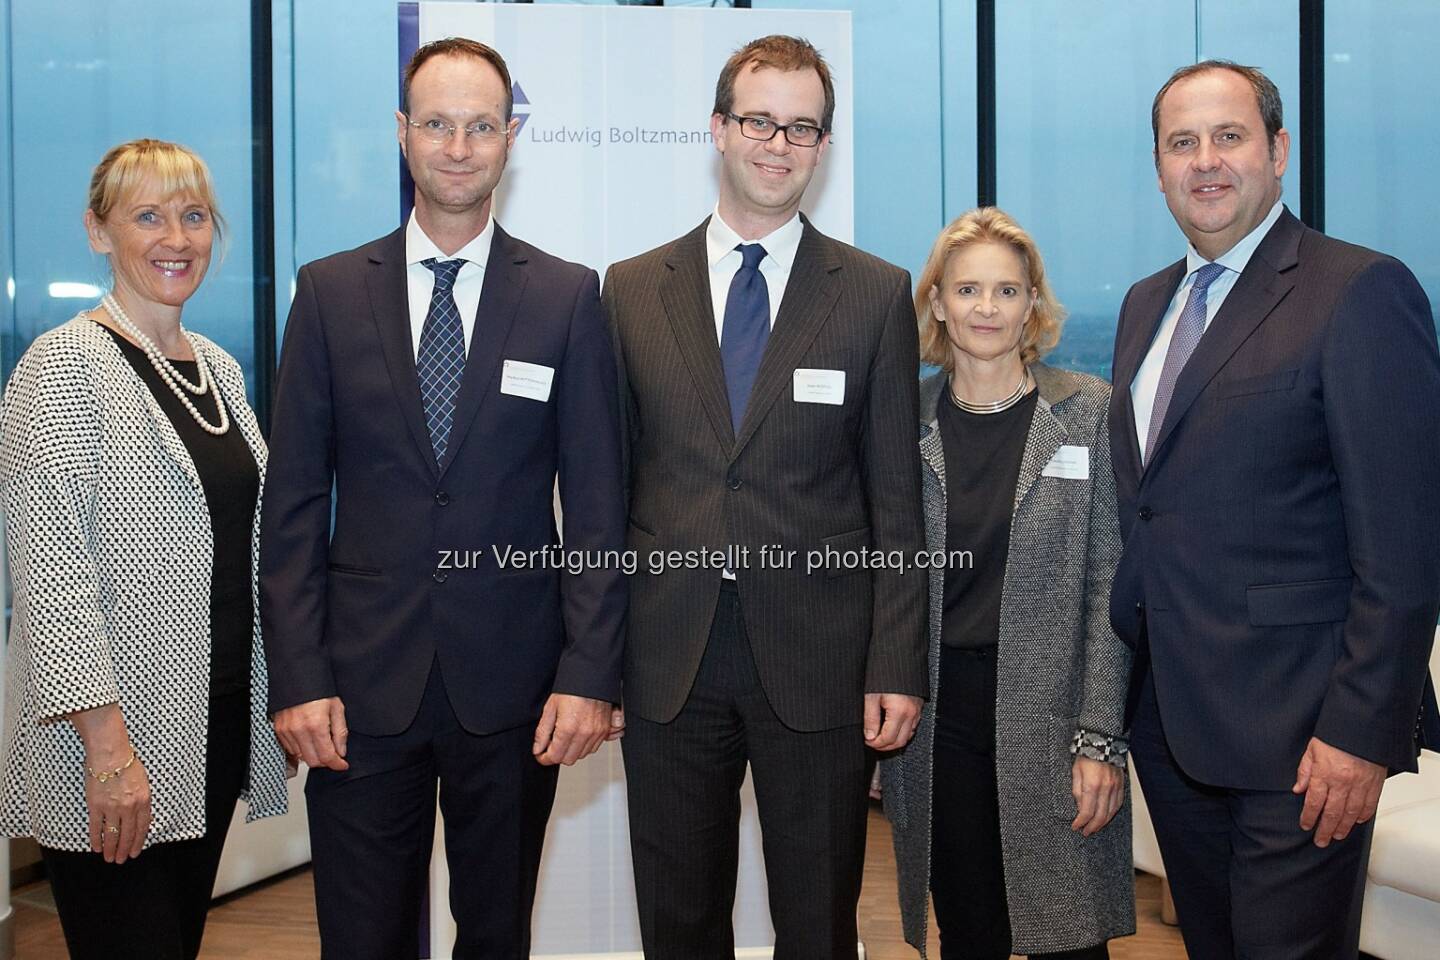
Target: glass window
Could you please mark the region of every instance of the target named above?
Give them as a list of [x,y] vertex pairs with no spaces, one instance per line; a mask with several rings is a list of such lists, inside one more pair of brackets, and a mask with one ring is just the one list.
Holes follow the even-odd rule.
[[1434,40],[1440,33],[1440,6],[1429,0],[1395,0],[1381,8],[1367,2],[1331,0],[1325,4],[1325,231],[1338,238],[1368,246],[1399,258],[1417,275],[1436,311],[1440,306],[1440,256],[1437,252],[1435,218],[1440,208],[1440,184],[1432,174],[1433,158],[1440,153],[1440,115],[1435,106],[1435,91],[1440,88],[1440,58],[1435,57]]
[[251,394],[255,390],[252,225],[250,2],[223,0],[189,7],[132,0],[72,0],[61,18],[49,4],[9,4],[11,140],[4,146],[13,185],[7,219],[13,236],[12,309],[4,328],[4,377],[35,337],[95,303],[110,283],[105,259],[89,250],[81,221],[90,173],[107,148],[125,140],[147,137],[178,141],[196,150],[211,167],[220,206],[229,226],[225,256],[216,258],[205,281],[184,312],[185,325],[217,341],[246,368]]
[[[1128,287],[1183,255],[1186,246],[1159,193],[1153,163],[1150,111],[1153,95],[1176,67],[1212,56],[1260,66],[1278,83],[1292,119],[1298,114],[1298,29],[1294,8],[1243,0],[1166,0],[1148,5],[1143,18],[1130,5],[1039,0],[996,5],[997,199],[1037,239],[1058,297],[1070,312],[1062,340],[1049,359],[1053,364],[1109,377],[1115,321]],[[1285,191],[1292,208],[1298,213],[1298,165],[1293,154]]]
[[1177,66],[1194,61],[1195,48],[1194,2],[1156,3],[1140,18],[1130,6],[1043,0],[1025,4],[996,4],[997,199],[1037,240],[1057,295],[1070,312],[1062,340],[1049,359],[1054,365],[1108,376],[1118,307],[1130,285],[1183,254],[1183,243],[1156,187],[1149,110],[1153,93]]

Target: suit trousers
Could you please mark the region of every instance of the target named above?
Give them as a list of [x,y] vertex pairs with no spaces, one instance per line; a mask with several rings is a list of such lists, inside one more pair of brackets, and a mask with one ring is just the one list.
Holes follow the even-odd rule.
[[[960,648],[942,646],[935,727],[931,851],[931,889],[943,960],[1009,960],[1012,940],[1002,851],[996,766],[996,647]],[[1106,960],[1109,951],[1103,943],[1082,949],[1030,956],[1050,960]],[[1067,895],[1083,898],[1086,891],[1074,890]]]
[[1304,798],[1286,791],[1244,790],[1199,783],[1186,774],[1169,749],[1162,725],[1151,671],[1140,682],[1130,745],[1167,873],[1186,949],[1191,960],[1297,960],[1357,958],[1361,907],[1374,821],[1354,827],[1346,839],[1320,849],[1299,825]]
[[775,715],[760,684],[745,631],[738,592],[727,582],[721,592],[705,651],[689,696],[678,717],[666,724],[629,716],[623,746],[629,805],[631,842],[643,949],[648,960],[734,960],[732,918],[737,876],[741,787],[749,764],[757,801],[775,941],[774,960],[830,960],[855,957],[857,942],[856,911],[861,886],[868,806],[867,790],[873,763],[860,726],[862,704],[856,703],[856,724],[814,733],[787,728]]
[[199,952],[222,849],[249,766],[249,691],[212,696],[206,752],[205,783],[206,833],[200,838],[156,844],[122,865],[105,863],[100,854],[41,849],[70,956],[76,960],[193,960]]
[[311,769],[306,788],[317,911],[323,960],[401,960],[429,955],[421,925],[434,832],[437,781],[451,878],[449,900],[458,929],[454,960],[520,960],[529,956],[530,923],[545,830],[555,795],[558,768],[541,766],[532,755],[533,731],[531,724],[481,736],[466,731],[454,714],[437,662],[432,667],[417,715],[406,731],[389,737],[350,733],[347,752],[348,770]]

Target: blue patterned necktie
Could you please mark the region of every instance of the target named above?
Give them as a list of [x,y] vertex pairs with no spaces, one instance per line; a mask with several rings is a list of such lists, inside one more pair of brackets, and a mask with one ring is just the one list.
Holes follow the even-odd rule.
[[1227,269],[1216,263],[1208,263],[1196,270],[1196,276],[1185,305],[1178,319],[1162,368],[1149,423],[1143,462],[1148,463],[1153,451],[1179,376],[1205,331],[1207,289]]
[[455,403],[461,384],[465,361],[464,335],[460,314],[453,295],[453,288],[458,272],[466,261],[460,259],[441,262],[431,258],[421,263],[435,274],[435,279],[430,306],[421,332],[417,360],[417,367],[423,407],[437,465],[443,465],[454,416]]
[[770,330],[770,318],[768,288],[758,266],[767,253],[760,244],[739,244],[736,248],[742,254],[742,264],[733,277],[726,302],[722,325],[721,354],[734,431],[738,434],[750,393],[761,362]]

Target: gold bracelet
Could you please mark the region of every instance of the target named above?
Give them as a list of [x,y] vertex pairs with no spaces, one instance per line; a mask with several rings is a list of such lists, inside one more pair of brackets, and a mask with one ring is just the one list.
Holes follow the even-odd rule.
[[88,774],[102,784],[110,780],[118,778],[122,773],[133,765],[138,757],[132,745],[130,756],[124,764],[112,770],[104,770],[98,772],[86,764],[85,768]]

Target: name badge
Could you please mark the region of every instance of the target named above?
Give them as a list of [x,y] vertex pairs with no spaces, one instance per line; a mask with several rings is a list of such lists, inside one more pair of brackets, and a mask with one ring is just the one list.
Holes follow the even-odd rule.
[[793,401],[798,402],[843,405],[845,390],[845,370],[835,370],[797,368],[793,375]]
[[1062,445],[1042,471],[1042,476],[1066,479],[1086,479],[1090,476],[1089,447],[1074,445]]
[[548,401],[555,371],[552,367],[515,360],[505,359],[503,363],[500,391],[504,394],[522,397],[542,402]]

